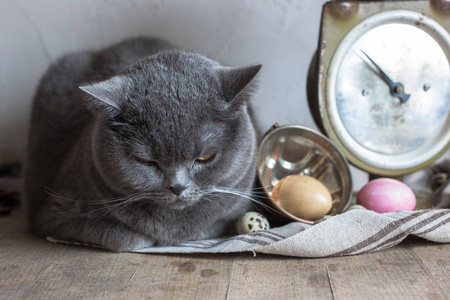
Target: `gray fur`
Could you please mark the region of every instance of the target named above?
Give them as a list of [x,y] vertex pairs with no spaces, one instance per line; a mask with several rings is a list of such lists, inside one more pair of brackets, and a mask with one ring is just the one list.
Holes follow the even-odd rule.
[[[163,40],[138,38],[128,40],[98,52],[83,52],[65,56],[52,65],[41,81],[33,105],[24,175],[24,200],[30,229],[41,235],[69,241],[96,244],[114,251],[123,251],[156,245],[178,244],[182,241],[214,237],[233,232],[236,218],[249,209],[250,203],[248,199],[255,176],[256,133],[250,115],[250,95],[254,84],[252,80],[259,70],[260,66],[239,69],[227,68],[201,55],[179,51]],[[211,154],[216,155],[203,163],[196,159]]]

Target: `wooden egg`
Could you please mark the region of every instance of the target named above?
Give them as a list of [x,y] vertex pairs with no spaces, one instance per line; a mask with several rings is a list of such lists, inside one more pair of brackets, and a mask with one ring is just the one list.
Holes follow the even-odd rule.
[[274,187],[272,191],[272,198],[282,209],[295,216],[302,219],[313,221],[323,216],[329,212],[332,206],[332,198],[327,188],[318,180],[310,176],[298,175],[290,175],[279,181]]
[[371,181],[362,187],[357,196],[357,204],[361,205],[370,210],[380,213],[394,212],[400,210],[405,210],[409,211],[414,210],[416,203],[416,199],[414,193],[407,185],[400,181],[388,178],[380,178]]

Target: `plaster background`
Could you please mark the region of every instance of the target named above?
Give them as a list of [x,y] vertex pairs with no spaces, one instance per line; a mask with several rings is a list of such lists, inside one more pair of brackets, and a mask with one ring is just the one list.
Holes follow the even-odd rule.
[[[39,80],[51,62],[64,53],[86,49],[97,49],[128,37],[141,35],[162,37],[179,46],[203,54],[230,66],[242,66],[261,63],[263,67],[259,75],[260,87],[255,97],[255,109],[258,127],[264,132],[276,122],[283,124],[299,124],[317,128],[313,121],[308,108],[306,94],[306,81],[309,64],[317,46],[322,6],[326,0],[257,0],[135,0],[131,1],[95,0],[62,1],[54,0],[37,1],[27,0],[2,0],[0,4],[0,163],[18,161],[22,159],[25,147],[32,97]],[[354,184],[356,189],[367,181],[367,174],[352,168]]]

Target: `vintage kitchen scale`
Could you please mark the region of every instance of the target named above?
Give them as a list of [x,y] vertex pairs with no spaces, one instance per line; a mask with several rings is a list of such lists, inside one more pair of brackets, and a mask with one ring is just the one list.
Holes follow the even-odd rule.
[[328,2],[323,8],[322,23],[317,54],[310,70],[308,86],[308,98],[313,116],[324,132],[354,165],[370,173],[385,176],[398,176],[416,171],[430,164],[447,150],[450,144],[450,16],[449,1],[372,1]]
[[[269,131],[261,144],[258,162],[258,173],[267,193],[271,197],[271,189],[282,177],[293,173],[309,175],[319,179],[331,190],[333,201],[332,215],[342,212],[349,205],[351,194],[350,174],[344,159],[373,176],[398,177],[419,170],[429,165],[450,148],[450,2],[445,0],[435,1],[335,1],[326,3],[323,8],[318,50],[311,63],[307,85],[309,106],[315,121],[327,138],[317,133],[312,134],[306,129],[293,126],[286,126]],[[283,152],[284,148],[292,151]]]

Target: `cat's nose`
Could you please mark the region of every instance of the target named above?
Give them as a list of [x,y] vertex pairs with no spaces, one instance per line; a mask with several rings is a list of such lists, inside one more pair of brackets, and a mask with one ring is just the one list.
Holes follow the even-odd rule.
[[171,191],[177,196],[181,195],[183,192],[183,191],[187,189],[187,186],[185,186],[180,184],[176,184],[172,186],[168,186],[168,189]]

